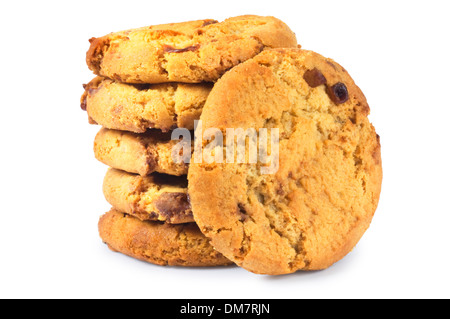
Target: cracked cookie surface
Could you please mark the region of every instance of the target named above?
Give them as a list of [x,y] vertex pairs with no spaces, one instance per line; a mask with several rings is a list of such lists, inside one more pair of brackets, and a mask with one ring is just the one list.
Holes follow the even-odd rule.
[[140,220],[131,216],[113,209],[101,217],[98,224],[99,233],[102,240],[112,250],[149,263],[164,266],[174,266],[197,267],[220,266],[231,265],[232,263],[211,246],[208,239],[202,234],[195,223],[175,225],[157,222],[145,221]]
[[216,84],[209,96],[201,115],[202,129],[217,128],[223,132],[228,128],[279,129],[279,166],[275,174],[262,174],[261,169],[266,164],[212,163],[191,163],[188,174],[190,198],[195,221],[216,249],[238,265],[255,273],[276,275],[290,273],[300,270],[317,270],[326,268],[344,257],[355,246],[370,224],[378,203],[381,189],[382,173],[379,137],[367,117],[370,110],[365,97],[345,69],[335,62],[316,53],[299,49],[275,49],[266,51],[226,73]]
[[84,87],[85,91],[81,98],[81,108],[87,111],[90,123],[102,125],[107,128],[142,133],[152,128],[168,131],[177,127],[192,130],[194,126],[194,121],[199,119],[202,108],[212,87],[211,83],[193,84],[174,83],[154,84],[126,84],[100,77],[96,77]]
[[285,23],[273,17],[265,17],[248,15],[230,18],[222,22],[218,22],[210,19],[152,26],[112,33],[108,35],[90,40],[91,44],[86,56],[87,65],[95,74],[126,83],[157,83],[174,82],[195,83],[216,81],[221,75],[234,66],[256,55],[266,48],[287,47],[297,47],[297,41],[295,35]]
[[150,130],[145,133],[140,134],[103,128],[96,135],[94,143],[94,152],[96,159],[108,166],[128,172],[138,174],[144,176],[155,172],[178,176],[187,174],[189,164],[184,162],[177,163],[173,160],[172,151],[180,140],[171,140],[171,133],[164,133],[158,130]]
[[109,169],[105,176],[103,184],[103,192],[106,199],[115,209],[143,220],[163,221],[172,224],[177,224],[194,222],[192,212],[187,193],[187,178],[184,176],[174,176],[163,174],[154,173],[148,176],[141,176],[114,169]]

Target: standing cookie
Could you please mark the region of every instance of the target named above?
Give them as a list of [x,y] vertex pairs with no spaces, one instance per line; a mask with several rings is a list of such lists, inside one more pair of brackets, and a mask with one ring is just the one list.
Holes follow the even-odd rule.
[[[195,220],[204,234],[212,240],[212,245],[228,258],[249,271],[272,275],[292,273],[298,270],[314,270],[326,268],[342,258],[354,247],[370,224],[380,196],[382,173],[379,138],[368,119],[369,107],[363,94],[346,71],[335,62],[316,53],[298,49],[277,49],[266,51],[226,73],[216,84],[209,96],[201,116],[203,131],[214,127],[225,134],[227,128],[254,129],[260,133],[264,130],[278,129],[278,158],[274,156],[273,171],[269,174],[262,170],[268,166],[260,159],[256,164],[242,163],[191,163],[188,175],[190,199]],[[210,142],[204,141],[203,147]]]
[[222,22],[218,22],[214,20],[203,20],[154,26],[113,33],[99,38],[92,38],[90,47],[87,53],[86,60],[89,67],[95,74],[128,83],[149,83],[182,82],[189,83],[214,82],[225,72],[234,66],[253,57],[266,48],[289,47],[296,47],[297,43],[295,35],[286,24],[276,18],[247,15],[228,19]]

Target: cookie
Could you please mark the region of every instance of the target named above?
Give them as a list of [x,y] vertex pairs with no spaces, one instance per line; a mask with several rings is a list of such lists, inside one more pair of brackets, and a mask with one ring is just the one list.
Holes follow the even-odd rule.
[[187,193],[187,178],[184,176],[174,176],[163,174],[154,173],[148,176],[135,175],[114,169],[109,169],[104,179],[103,188],[103,192],[106,199],[113,207],[120,211],[134,216],[142,220],[148,220],[161,221],[173,224],[177,224],[194,222],[192,212]]
[[[224,132],[226,128],[255,128],[262,145],[267,144],[270,162],[264,162],[266,157],[258,158],[257,164],[245,163],[191,162],[188,175],[190,198],[195,221],[217,250],[240,266],[255,273],[274,275],[292,273],[298,270],[317,270],[329,267],[350,252],[370,225],[379,200],[382,178],[382,170],[379,137],[368,119],[369,107],[365,97],[344,68],[337,63],[316,53],[299,49],[275,49],[266,51],[226,73],[216,84],[209,96],[201,115],[202,129],[216,128]],[[274,140],[266,138],[274,133]],[[279,143],[276,138],[277,128]]]
[[108,246],[111,250],[119,252],[134,258],[154,264],[164,266],[177,266],[196,267],[219,266],[230,265],[232,263],[215,250],[210,244],[208,240],[200,231],[195,223],[175,225],[157,222],[145,222],[113,209],[101,217],[98,225],[100,237]]
[[189,164],[184,162],[178,163],[174,162],[172,155],[173,148],[179,143],[179,140],[171,140],[171,133],[166,133],[156,130],[151,130],[145,133],[140,134],[123,131],[113,130],[102,128],[96,135],[94,143],[94,153],[97,160],[111,167],[144,176],[156,172],[177,176],[186,175],[188,171]]
[[87,111],[90,123],[99,124],[107,128],[142,133],[152,128],[168,131],[176,127],[194,129],[194,120],[198,120],[203,106],[212,87],[211,83],[195,84],[169,83],[159,84],[126,84],[100,77],[96,77],[84,87],[85,91],[81,99],[81,107]]
[[221,75],[234,66],[253,57],[266,48],[289,47],[297,47],[297,41],[295,35],[285,23],[273,17],[264,17],[247,15],[228,19],[222,22],[218,22],[210,19],[153,26],[113,33],[102,37],[90,39],[90,47],[86,56],[87,65],[95,74],[128,83],[157,83],[174,82],[195,83],[216,81]]

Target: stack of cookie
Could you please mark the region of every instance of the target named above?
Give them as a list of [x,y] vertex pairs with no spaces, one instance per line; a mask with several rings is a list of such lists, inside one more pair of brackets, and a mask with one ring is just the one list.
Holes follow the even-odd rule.
[[[113,209],[99,220],[100,237],[112,249],[142,260],[161,265],[204,266],[235,264],[255,273],[277,275],[303,270],[315,270],[327,268],[350,252],[370,225],[379,200],[382,178],[380,139],[368,118],[370,110],[364,95],[344,68],[334,61],[314,52],[300,49],[294,34],[283,22],[271,17],[243,16],[222,21],[206,20],[156,26],[121,32],[92,39],[86,62],[98,77],[85,86],[81,107],[88,111],[90,122],[103,125],[95,140],[95,158],[111,167],[104,180],[104,194]],[[202,125],[195,127],[195,137],[200,136],[190,163],[175,161],[172,154],[178,141],[171,138],[171,129],[180,128],[192,131],[198,118]],[[195,160],[197,148],[211,151],[214,160]],[[202,139],[207,132],[216,134]],[[244,131],[242,136],[229,135]]]
[[99,229],[101,238],[111,249],[145,261],[160,265],[195,266],[212,266],[233,264],[231,260],[225,257],[211,245],[210,241],[196,225],[188,194],[188,163],[175,162],[172,156],[172,148],[180,141],[171,139],[171,131],[176,128],[194,129],[194,121],[199,120],[206,102],[215,83],[229,70],[268,49],[297,47],[295,35],[284,23],[274,17],[242,16],[218,22],[213,19],[153,26],[114,33],[90,40],[91,45],[87,53],[87,65],[98,76],[87,84],[81,100],[81,108],[87,111],[90,123],[102,126],[94,141],[95,158],[110,167],[104,180],[104,195],[113,208],[100,218]]

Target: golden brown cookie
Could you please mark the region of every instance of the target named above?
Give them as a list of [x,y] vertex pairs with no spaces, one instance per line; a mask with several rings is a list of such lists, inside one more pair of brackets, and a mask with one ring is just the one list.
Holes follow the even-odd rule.
[[149,174],[155,172],[178,176],[187,174],[189,164],[182,162],[178,163],[174,162],[172,154],[173,149],[180,140],[171,140],[171,133],[166,133],[156,130],[151,130],[145,133],[139,134],[102,128],[96,136],[94,143],[94,153],[97,160],[111,167],[144,176]]
[[[216,84],[209,96],[201,117],[203,130],[216,127],[224,133],[226,128],[260,129],[279,129],[279,160],[272,175],[262,172],[268,166],[261,161],[256,164],[224,163],[191,163],[188,175],[190,200],[196,222],[215,248],[225,256],[247,270],[257,273],[274,275],[291,273],[300,270],[314,270],[326,268],[342,258],[355,246],[370,224],[379,200],[382,177],[379,137],[368,119],[369,107],[363,94],[343,67],[335,62],[316,53],[299,49],[278,49],[266,51],[226,73]],[[274,139],[272,149],[276,150],[276,139]],[[272,165],[277,163],[274,156]]]
[[212,87],[212,83],[194,84],[171,83],[157,84],[126,84],[100,77],[96,77],[84,87],[85,91],[81,98],[81,107],[87,111],[90,123],[99,124],[107,128],[142,133],[151,128],[161,129],[163,131],[168,131],[176,127],[185,128],[190,130],[194,129],[194,121],[199,119],[202,108]]
[[187,178],[184,176],[174,176],[163,174],[154,173],[148,176],[135,175],[114,169],[109,169],[104,179],[103,190],[106,200],[119,211],[132,215],[142,220],[147,220],[162,221],[173,224],[177,224],[194,222],[192,212],[187,193]]
[[98,226],[101,239],[108,245],[111,250],[116,251],[137,259],[158,265],[165,266],[175,266],[198,267],[231,265],[232,263],[215,250],[209,243],[208,239],[201,233],[195,223],[173,225],[157,222],[145,222],[113,209],[100,218]]
[[195,83],[216,81],[221,75],[234,66],[256,55],[266,48],[289,47],[296,47],[297,43],[295,35],[285,23],[273,17],[264,17],[247,15],[228,19],[222,22],[208,19],[204,20],[159,25],[113,33],[99,38],[90,38],[90,46],[86,57],[87,65],[95,74],[128,83],[157,83],[174,82]]

